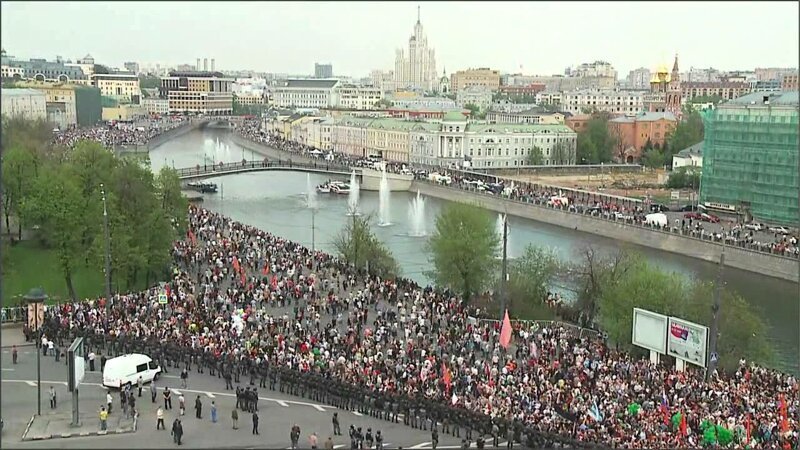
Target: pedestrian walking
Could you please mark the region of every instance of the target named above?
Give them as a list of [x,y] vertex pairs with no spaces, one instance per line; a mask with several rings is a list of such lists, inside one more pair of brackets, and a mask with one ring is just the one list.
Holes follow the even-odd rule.
[[431,433],[432,445],[432,449],[435,450],[437,449],[439,438],[438,430],[436,426],[433,426],[432,429]]
[[172,428],[173,441],[178,445],[182,445],[181,438],[182,440],[183,431],[180,419],[176,418],[173,423]]
[[185,398],[182,392],[181,394],[178,398],[179,402],[179,415],[182,416],[185,414]]
[[217,408],[214,401],[211,402],[211,407],[210,411],[211,415],[211,419],[212,423],[216,423],[217,421]]
[[134,409],[136,406],[136,398],[131,392],[131,394],[128,399],[128,409],[132,418],[134,413]]
[[93,372],[95,371],[95,360],[96,356],[94,352],[93,351],[88,354],[89,370]]
[[121,407],[123,414],[123,416],[127,416],[127,399],[128,397],[125,390],[121,390],[123,391],[120,391],[120,397]]
[[339,422],[338,413],[334,412],[332,417],[333,431],[334,435],[339,436],[341,436],[340,424]]
[[138,397],[142,397],[143,381],[143,379],[141,375],[140,374],[137,380],[138,396]]
[[172,408],[171,397],[171,393],[169,389],[169,387],[165,387],[163,392],[164,402],[164,409],[167,410],[171,410]]
[[257,412],[253,412],[252,415],[252,421],[253,427],[252,434],[257,435],[259,434],[258,429],[259,417]]
[[108,414],[109,414],[104,407],[101,407],[101,409],[99,413],[100,425],[100,430],[102,431],[106,431],[107,429],[107,424]]
[[112,393],[108,392],[106,397],[107,405],[107,414],[111,414],[112,410],[113,399],[111,394]]
[[180,375],[181,380],[181,384],[183,388],[188,388],[188,372],[185,366]]
[[301,431],[299,425],[295,423],[292,427],[290,433],[291,448],[294,450],[297,449],[298,445],[299,438],[301,434]]
[[138,409],[132,408],[133,428],[133,432],[137,431],[137,428],[139,413]]
[[238,415],[238,411],[235,407],[234,409],[233,407],[231,415],[232,423],[232,429],[237,430],[238,430],[238,419],[239,419]]
[[509,425],[506,438],[507,440],[507,449],[511,450],[512,448],[513,450],[514,438],[514,434],[512,429]]
[[49,394],[50,404],[51,409],[55,409],[56,407],[56,394],[55,390],[53,386],[50,386]]
[[12,358],[13,364],[15,364],[16,365],[18,361],[18,351],[16,345],[13,345],[12,348]]
[[383,442],[384,438],[380,430],[377,430],[377,432],[375,438],[376,446],[376,450],[382,450],[383,448]]
[[311,434],[308,439],[310,448],[313,450],[317,450],[318,440],[316,433],[311,433]]
[[194,407],[196,411],[196,416],[197,420],[202,418],[202,403],[199,395],[197,395],[196,398],[195,405]]
[[151,398],[151,402],[154,403],[156,402],[157,392],[157,388],[155,382],[156,381],[152,381],[150,387]]
[[333,450],[334,448],[334,444],[330,435],[325,442],[324,445],[324,449],[327,450]]
[[156,413],[157,417],[157,430],[161,429],[165,431],[164,416],[164,410],[159,406]]

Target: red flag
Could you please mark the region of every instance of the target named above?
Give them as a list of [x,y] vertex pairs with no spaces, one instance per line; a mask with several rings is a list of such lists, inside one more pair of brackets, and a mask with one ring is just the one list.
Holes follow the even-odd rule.
[[445,384],[447,388],[448,393],[450,392],[452,380],[451,379],[451,375],[444,362],[442,362],[442,366],[443,378]]
[[512,329],[508,312],[506,309],[500,333],[500,344],[503,348],[507,349],[511,341]]
[[746,444],[748,444],[748,446],[751,439],[751,418],[749,412],[746,417]]
[[170,286],[171,285],[167,284],[165,286],[165,293],[168,299],[171,298],[171,291]]
[[196,237],[194,233],[190,230],[188,231],[188,235],[193,246],[196,245]]
[[235,256],[234,255],[232,264],[234,269],[237,273],[240,271],[240,265],[237,257]]
[[271,280],[271,285],[273,289],[276,289],[278,284],[277,280],[277,276],[275,275],[274,274]]
[[269,273],[269,265],[265,260],[263,269],[262,271],[263,275],[268,275]]
[[785,433],[789,431],[788,413],[787,404],[784,397],[784,394],[780,394],[779,399],[779,405],[781,421],[780,424],[781,433]]
[[242,285],[246,285],[246,277],[244,271],[241,271],[240,274],[241,281]]
[[684,439],[687,435],[686,430],[687,426],[686,421],[686,414],[682,412],[681,414],[680,429],[681,435]]

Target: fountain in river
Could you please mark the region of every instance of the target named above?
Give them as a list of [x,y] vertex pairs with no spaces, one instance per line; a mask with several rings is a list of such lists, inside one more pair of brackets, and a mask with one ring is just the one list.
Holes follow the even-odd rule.
[[348,210],[347,215],[350,216],[356,215],[356,216],[361,214],[358,210],[359,200],[360,187],[358,181],[355,170],[351,173],[350,184],[349,182],[350,189],[348,199]]
[[307,174],[306,200],[306,205],[308,209],[314,209],[318,207],[318,203],[317,194],[315,187],[312,183],[310,174]]
[[391,195],[387,173],[384,166],[379,187],[379,226],[387,226],[391,225],[390,196]]
[[[495,231],[498,237],[500,245],[498,247],[497,258],[501,259],[503,256],[503,239],[505,223],[507,219],[504,214],[498,214],[496,222]],[[510,233],[510,229],[509,231],[506,244],[507,248],[507,256],[510,260],[511,256]]]
[[413,237],[423,237],[426,235],[425,224],[425,199],[421,196],[418,190],[416,197],[412,199],[409,206],[408,215],[410,226],[409,235]]

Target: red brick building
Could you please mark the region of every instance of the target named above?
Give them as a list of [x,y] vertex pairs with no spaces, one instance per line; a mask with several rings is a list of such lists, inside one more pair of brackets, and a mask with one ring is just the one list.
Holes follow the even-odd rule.
[[649,140],[654,146],[663,146],[667,137],[677,124],[677,120],[671,112],[647,112],[635,117],[620,117],[610,120],[608,124],[610,134],[617,139],[614,156],[620,162],[632,163],[640,159],[644,148]]
[[512,95],[528,95],[532,96],[539,92],[544,91],[546,86],[542,83],[533,83],[526,85],[501,85],[499,88],[499,92],[503,94]]

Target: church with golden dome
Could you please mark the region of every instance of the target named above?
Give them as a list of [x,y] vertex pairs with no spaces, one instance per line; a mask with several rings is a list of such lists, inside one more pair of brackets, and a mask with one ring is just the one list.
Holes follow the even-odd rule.
[[676,118],[680,118],[681,112],[681,93],[680,78],[678,62],[678,57],[676,54],[672,70],[670,73],[666,65],[662,65],[656,69],[650,81],[650,92],[644,96],[644,110],[650,112],[668,112],[673,114]]

